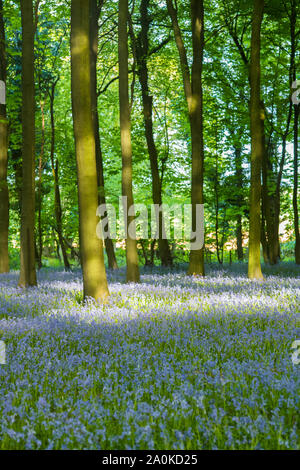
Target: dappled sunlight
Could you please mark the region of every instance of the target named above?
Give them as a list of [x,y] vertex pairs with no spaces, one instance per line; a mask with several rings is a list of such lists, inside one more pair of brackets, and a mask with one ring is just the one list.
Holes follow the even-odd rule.
[[[141,284],[124,284],[124,271],[108,273],[112,298],[102,306],[92,301],[82,303],[81,272],[64,272],[56,270],[42,270],[39,275],[39,288],[29,288],[25,297],[23,289],[15,288],[16,273],[0,276],[0,333],[7,346],[7,365],[0,369],[0,408],[2,417],[0,432],[8,435],[15,448],[47,449],[64,448],[186,448],[187,444],[195,448],[230,448],[232,441],[236,448],[253,448],[253,440],[264,442],[261,448],[296,448],[298,443],[293,423],[299,407],[299,374],[291,359],[291,344],[299,335],[300,279],[291,266],[284,276],[267,275],[265,283],[250,283],[242,267],[231,273],[212,267],[207,278],[197,279],[187,277],[182,269],[161,273],[142,270]],[[15,415],[22,427],[15,425]]]

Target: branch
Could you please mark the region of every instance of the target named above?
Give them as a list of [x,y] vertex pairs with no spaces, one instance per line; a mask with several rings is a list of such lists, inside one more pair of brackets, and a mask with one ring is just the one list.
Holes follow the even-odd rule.
[[36,0],[34,7],[34,33],[36,32],[38,23],[38,16],[39,18],[38,11],[41,0]]
[[[102,94],[104,94],[111,84],[116,81],[119,80],[119,76],[115,76],[117,77],[114,77],[106,84],[104,88],[98,90],[97,93],[97,97],[98,97]],[[128,74],[129,73],[134,73],[134,70],[129,70]]]
[[170,33],[169,36],[161,42],[161,43],[154,47],[150,50],[148,56],[150,56],[160,51],[164,46],[170,42],[171,38]]

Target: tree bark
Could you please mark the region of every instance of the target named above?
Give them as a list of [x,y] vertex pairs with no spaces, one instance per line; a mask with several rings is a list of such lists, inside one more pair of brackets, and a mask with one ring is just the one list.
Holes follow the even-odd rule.
[[51,88],[49,92],[50,104],[51,130],[51,144],[50,157],[53,177],[54,185],[54,204],[56,224],[56,229],[62,253],[65,270],[70,271],[70,266],[64,241],[63,232],[62,214],[61,199],[59,181],[59,164],[57,158],[55,163],[54,161],[55,145],[55,130],[54,109],[55,89],[58,79],[51,84]]
[[[128,87],[128,35],[127,31],[128,11],[128,0],[119,0],[118,37],[119,71],[119,90],[120,112],[121,147],[122,155],[122,195],[127,199],[127,206],[124,211],[125,223],[126,249],[127,273],[127,282],[139,282],[140,278],[139,271],[137,245],[135,234],[135,216],[128,213],[129,209],[133,210],[132,170],[132,155],[131,132],[130,111]],[[129,234],[129,225],[131,229]]]
[[90,12],[89,3],[84,0],[73,0],[71,6],[71,70],[72,92],[72,103],[77,169],[78,186],[80,243],[84,290],[84,298],[91,297],[98,301],[105,300],[109,294],[104,263],[103,244],[97,237],[96,227],[98,222],[96,214],[98,203],[97,176],[94,129],[92,119],[90,61]]
[[[237,216],[236,223],[236,233],[237,251],[237,255],[238,261],[243,261],[244,254],[243,251],[243,240],[242,229],[241,198],[241,194],[238,194],[237,205],[239,212]],[[241,192],[243,185],[243,181],[242,158],[242,150],[240,147],[234,146],[235,158],[235,176],[237,188]]]
[[22,195],[21,218],[21,256],[19,286],[22,287],[34,286],[37,284],[35,264],[35,242],[34,238],[35,218],[35,93],[34,70],[34,38],[33,5],[32,0],[21,0],[22,36],[22,134],[23,138],[22,149]]
[[264,115],[262,115],[260,93],[261,95],[260,84],[260,61],[261,27],[263,16],[264,0],[253,0],[252,32],[251,39],[250,85],[251,90],[250,105],[251,154],[250,211],[249,244],[249,252],[248,275],[250,279],[263,279],[261,268],[260,255],[261,221],[260,219],[261,181],[261,173],[263,153],[264,152],[262,135]]
[[[191,75],[189,67],[186,50],[178,22],[177,11],[174,7],[172,0],[167,0],[167,5],[172,24],[176,44],[179,54],[185,94],[187,103],[191,133],[192,151],[192,175],[191,194],[192,216],[192,231],[196,230],[196,206],[204,203],[203,190],[204,156],[203,127],[203,106],[202,73],[204,42],[204,13],[203,0],[191,0],[192,44],[193,42],[193,61]],[[190,252],[190,258],[188,274],[204,276],[205,272],[204,267],[204,246],[200,249],[192,249]]]
[[[264,129],[262,129],[263,137],[263,150],[264,152],[262,160],[262,198],[263,202],[262,206],[264,213],[264,217],[266,224],[266,241],[268,249],[268,262],[272,265],[276,264],[278,260],[277,254],[278,250],[276,246],[275,220],[274,199],[275,194],[271,189],[273,184],[269,184],[271,175],[273,175],[273,171],[271,165],[269,153],[269,148],[265,146]],[[264,113],[263,108],[261,113]],[[264,126],[263,121],[261,126]]]
[[41,130],[41,146],[39,159],[38,174],[38,233],[38,269],[42,269],[42,254],[43,250],[42,225],[42,202],[43,197],[42,192],[42,181],[43,163],[45,144],[45,119],[44,106],[44,102],[41,98],[40,104],[41,110],[42,123]]
[[[159,173],[158,154],[153,132],[153,98],[150,93],[149,85],[147,60],[149,55],[149,38],[148,40],[150,22],[149,13],[149,0],[142,0],[140,6],[140,12],[141,32],[136,38],[132,26],[130,29],[131,37],[136,57],[138,75],[142,93],[143,110],[145,134],[150,162],[152,181],[152,194],[153,202],[157,208],[161,208],[162,204],[162,189],[161,178]],[[157,229],[157,234],[159,250],[159,255],[163,266],[172,266],[173,262],[168,241],[165,237],[165,227],[163,209],[157,211],[156,217]]]
[[0,0],[0,77],[1,85],[4,86],[4,95],[5,99],[0,104],[0,273],[4,273],[9,272],[8,236],[9,220],[9,197],[7,179],[8,153],[8,126],[6,108],[6,80],[7,76],[5,42],[5,34],[3,12],[3,1]]
[[[263,152],[261,161],[263,177],[263,183],[261,192],[262,206],[261,206],[264,213],[261,217],[264,217],[266,223],[261,226],[260,230],[261,236],[261,240],[265,263],[269,262],[269,257],[268,253],[270,252],[272,257],[272,264],[276,263],[279,256],[280,249],[279,242],[279,237],[278,233],[279,229],[279,223],[276,234],[276,216],[275,209],[272,214],[273,207],[276,203],[274,194],[269,196],[268,172],[263,170],[268,168],[268,162],[269,164],[268,155],[265,146],[265,136],[264,119],[261,119],[261,123],[262,127],[261,132],[261,145],[263,149]],[[225,20],[230,34],[237,48],[243,62],[247,69],[248,80],[251,88],[251,65],[245,52],[242,43],[237,34],[237,30],[235,26],[227,20]],[[265,115],[265,107],[262,100],[260,104],[261,108],[261,114]],[[267,237],[265,232],[267,232],[268,238]]]
[[[99,118],[97,96],[97,66],[98,44],[98,37],[99,27],[98,23],[103,2],[102,0],[99,6],[97,4],[97,0],[90,0],[90,26],[91,64],[91,91],[92,113],[95,136],[97,174],[97,178],[99,201],[99,205],[106,207],[106,202],[104,180],[103,160],[99,128]],[[114,270],[118,268],[113,242],[110,237],[105,237],[105,245],[108,261],[109,268]],[[105,210],[102,220],[107,218],[107,211]],[[108,226],[103,228],[109,233],[109,223]]]

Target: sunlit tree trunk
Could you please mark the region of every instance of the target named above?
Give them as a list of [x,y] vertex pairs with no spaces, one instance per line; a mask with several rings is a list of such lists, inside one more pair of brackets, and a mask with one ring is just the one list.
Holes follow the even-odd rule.
[[6,65],[5,38],[5,34],[3,14],[3,1],[0,0],[0,77],[1,85],[3,88],[3,94],[0,106],[0,273],[4,273],[9,271],[8,239],[9,217],[9,197],[7,179],[8,151],[8,125],[6,111],[6,74],[7,76]]
[[[91,92],[92,112],[93,122],[95,133],[96,157],[98,193],[99,197],[99,205],[102,205],[106,207],[106,202],[104,182],[104,177],[103,160],[99,128],[99,118],[97,96],[97,65],[98,43],[99,24],[98,23],[101,10],[104,0],[101,0],[99,6],[97,0],[90,0],[90,25],[91,65]],[[113,242],[113,240],[109,237],[105,237],[105,245],[108,262],[109,269],[118,269]],[[107,221],[108,227],[103,227],[109,234],[109,225],[106,211],[104,211],[103,220]]]
[[[276,204],[274,195],[269,194],[270,186],[267,176],[267,172],[262,171],[263,175],[263,183],[261,192],[263,216],[265,224],[261,224],[260,233],[261,231],[261,241],[265,263],[269,262],[269,252],[271,255],[273,264],[276,263],[279,256],[280,249],[279,244],[279,233],[278,235],[279,226],[276,234],[276,214],[275,209],[273,212],[273,205]],[[251,66],[248,58],[243,46],[243,44],[235,26],[235,21],[231,21],[225,18],[225,21],[229,32],[235,44],[243,62],[247,69],[249,83],[251,88]],[[265,146],[265,130],[264,121],[262,118],[261,123],[262,128],[261,131],[261,144],[263,151],[261,163],[264,167],[264,170],[268,165],[268,155]],[[260,102],[261,110],[261,114],[265,115],[265,106],[263,101]]]
[[37,285],[35,263],[35,243],[34,239],[35,217],[35,94],[34,71],[34,38],[33,5],[32,0],[21,0],[22,36],[22,134],[23,138],[22,149],[22,193],[21,216],[21,256],[19,284],[22,287],[32,286]]
[[[120,113],[121,146],[122,156],[122,194],[127,200],[127,207],[124,211],[125,223],[126,247],[127,277],[127,282],[139,282],[140,278],[139,271],[137,246],[135,234],[135,216],[128,213],[128,210],[133,208],[132,171],[132,154],[131,133],[130,110],[128,87],[128,35],[127,31],[128,9],[128,0],[119,0],[118,40],[119,68],[119,91]],[[129,225],[131,229],[129,234]]]
[[250,81],[251,94],[250,101],[250,118],[251,140],[251,160],[250,215],[249,240],[249,252],[248,273],[249,279],[263,279],[261,268],[260,256],[261,220],[261,173],[263,153],[264,152],[262,134],[263,127],[262,122],[265,116],[262,115],[260,93],[261,95],[260,82],[260,61],[261,27],[263,16],[264,0],[253,0],[252,30],[251,41]]
[[72,102],[75,143],[77,167],[78,188],[81,259],[83,273],[84,297],[91,297],[97,300],[104,300],[109,294],[104,263],[103,244],[97,237],[96,231],[98,222],[96,213],[98,205],[97,177],[94,130],[92,120],[90,62],[90,28],[89,3],[85,0],[72,0],[71,9],[71,58]]

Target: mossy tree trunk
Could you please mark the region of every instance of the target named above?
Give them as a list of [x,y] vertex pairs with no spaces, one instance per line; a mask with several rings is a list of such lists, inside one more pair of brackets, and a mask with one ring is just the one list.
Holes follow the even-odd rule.
[[[127,207],[124,208],[125,225],[126,247],[127,277],[127,282],[139,282],[140,278],[138,262],[138,258],[137,245],[135,233],[135,217],[133,214],[133,209],[134,205],[132,183],[132,154],[131,131],[130,108],[128,86],[128,34],[127,30],[128,12],[128,0],[119,0],[118,37],[119,74],[119,93],[120,115],[121,148],[122,154],[122,195],[127,199]],[[129,208],[131,211],[129,214]]]
[[97,174],[95,148],[95,140],[92,116],[91,96],[90,55],[90,4],[85,0],[72,0],[71,9],[71,70],[72,92],[72,103],[78,183],[79,213],[79,221],[81,260],[83,274],[84,298],[90,297],[100,301],[105,300],[109,294],[104,263],[103,242],[98,239],[96,231],[98,222],[96,213],[98,205]]

